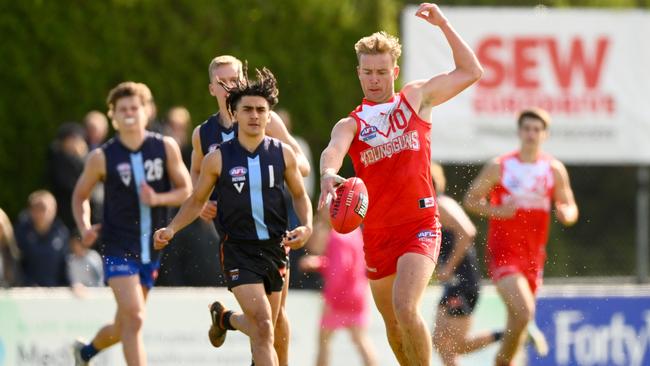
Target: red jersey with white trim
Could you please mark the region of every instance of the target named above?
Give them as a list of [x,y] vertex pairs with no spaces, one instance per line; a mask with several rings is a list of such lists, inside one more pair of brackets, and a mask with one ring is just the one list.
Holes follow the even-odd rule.
[[537,258],[544,255],[544,248],[548,239],[553,190],[555,182],[551,165],[553,158],[547,154],[541,153],[535,162],[529,163],[521,161],[518,152],[514,152],[502,156],[497,159],[501,166],[500,182],[492,189],[489,202],[493,205],[500,205],[509,201],[514,202],[517,208],[515,215],[508,219],[491,218],[489,222],[488,235],[488,246],[494,248],[505,247],[521,249],[521,254],[528,254],[527,258]]
[[369,198],[369,207],[363,226],[372,229],[394,226],[437,215],[437,209],[430,169],[430,142],[431,124],[421,119],[410,105],[402,93],[394,95],[388,102],[379,104],[365,100],[349,115],[355,119],[357,126],[357,132],[348,152],[352,160],[356,176],[361,178],[367,187]]

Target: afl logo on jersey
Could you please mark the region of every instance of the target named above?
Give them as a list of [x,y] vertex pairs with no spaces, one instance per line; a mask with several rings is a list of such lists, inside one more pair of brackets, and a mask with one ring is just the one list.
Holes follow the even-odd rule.
[[235,188],[237,189],[238,193],[241,193],[245,183],[247,171],[247,168],[242,166],[238,166],[230,169],[229,172],[232,181]]
[[131,167],[129,163],[119,163],[116,168],[121,179],[125,186],[129,186],[131,179],[132,174],[131,171]]
[[234,178],[235,177],[240,177],[245,176],[247,172],[247,168],[242,166],[238,166],[230,169],[229,172],[230,176]]
[[373,126],[368,126],[364,128],[363,128],[361,132],[360,133],[360,137],[362,141],[366,141],[372,139],[376,136],[377,130],[378,132],[377,127]]

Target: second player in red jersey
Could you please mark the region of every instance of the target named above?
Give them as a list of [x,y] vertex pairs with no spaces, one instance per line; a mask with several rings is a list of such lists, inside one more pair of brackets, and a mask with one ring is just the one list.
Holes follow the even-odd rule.
[[472,183],[464,201],[467,210],[489,218],[487,256],[489,273],[506,306],[508,317],[506,328],[501,346],[496,358],[496,366],[510,365],[523,344],[529,323],[534,319],[535,305],[535,294],[541,283],[546,254],[545,249],[549,231],[551,206],[554,202],[558,221],[569,226],[577,221],[578,209],[570,186],[568,174],[563,164],[542,151],[541,147],[548,134],[547,130],[550,120],[548,113],[538,108],[531,108],[520,113],[517,120],[520,145],[519,151],[498,157],[486,165]]

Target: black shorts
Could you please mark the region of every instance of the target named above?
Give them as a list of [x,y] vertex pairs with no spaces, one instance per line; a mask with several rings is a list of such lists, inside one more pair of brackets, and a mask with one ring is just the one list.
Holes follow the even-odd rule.
[[261,241],[239,241],[231,239],[227,239],[222,243],[221,254],[223,267],[228,289],[232,291],[233,288],[241,285],[262,283],[267,294],[274,292],[278,292],[282,290],[287,267],[288,259],[280,239]]
[[456,317],[461,316],[467,316],[471,315],[477,303],[479,295],[479,287],[477,279],[472,276],[469,278],[459,278],[459,274],[456,274],[454,279],[445,285],[443,295],[439,303],[439,306],[445,308],[448,315]]

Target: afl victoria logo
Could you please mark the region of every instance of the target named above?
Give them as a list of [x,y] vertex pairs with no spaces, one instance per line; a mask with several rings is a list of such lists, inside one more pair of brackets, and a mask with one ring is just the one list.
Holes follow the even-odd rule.
[[377,127],[373,126],[368,126],[364,128],[363,128],[360,133],[360,138],[364,141],[371,139],[375,137],[377,132]]

